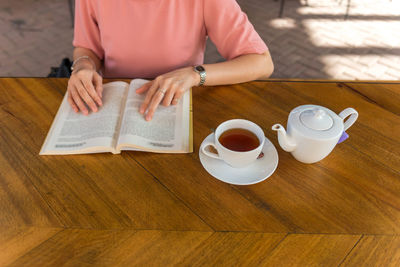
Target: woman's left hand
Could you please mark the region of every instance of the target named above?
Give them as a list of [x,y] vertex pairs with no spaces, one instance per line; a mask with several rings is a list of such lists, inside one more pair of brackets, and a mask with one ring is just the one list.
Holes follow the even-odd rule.
[[147,92],[146,96],[144,101],[140,107],[139,111],[142,115],[146,113],[145,118],[149,122],[152,118],[156,109],[161,102],[164,106],[175,105],[178,103],[184,93],[192,87],[198,84],[200,80],[200,76],[194,71],[192,67],[188,67],[180,69],[155,77],[157,78],[145,84],[141,87],[136,90],[136,93],[140,94]]

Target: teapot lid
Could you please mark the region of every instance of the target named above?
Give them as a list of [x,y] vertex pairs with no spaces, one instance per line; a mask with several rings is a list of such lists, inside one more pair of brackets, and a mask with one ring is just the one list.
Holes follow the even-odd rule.
[[343,119],[335,113],[329,109],[322,106],[316,105],[303,105],[297,107],[290,112],[288,120],[288,128],[295,129],[295,132],[304,136],[308,138],[315,139],[323,140],[335,138],[338,138],[342,135],[344,127],[343,124]]
[[300,121],[307,127],[313,130],[317,130],[321,131],[330,129],[331,128],[333,124],[333,120],[331,116],[329,114],[319,107],[316,107],[311,109],[307,109],[300,113]]

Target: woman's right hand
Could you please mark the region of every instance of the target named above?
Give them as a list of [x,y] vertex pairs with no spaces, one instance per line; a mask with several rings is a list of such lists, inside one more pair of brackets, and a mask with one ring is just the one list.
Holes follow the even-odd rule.
[[75,112],[81,111],[85,116],[89,114],[88,108],[94,112],[98,112],[98,106],[102,106],[102,93],[103,89],[102,84],[102,78],[96,71],[92,66],[88,65],[84,66],[84,62],[81,66],[77,66],[78,68],[75,67],[68,82],[68,101]]

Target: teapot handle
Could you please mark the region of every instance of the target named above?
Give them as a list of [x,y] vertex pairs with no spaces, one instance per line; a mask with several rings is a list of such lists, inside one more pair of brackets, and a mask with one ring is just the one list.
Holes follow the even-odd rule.
[[355,121],[356,121],[358,117],[358,113],[355,109],[351,108],[346,108],[346,109],[341,112],[340,111],[339,118],[340,116],[343,120],[344,121],[349,115],[350,117],[344,123],[344,131],[345,131],[352,126]]

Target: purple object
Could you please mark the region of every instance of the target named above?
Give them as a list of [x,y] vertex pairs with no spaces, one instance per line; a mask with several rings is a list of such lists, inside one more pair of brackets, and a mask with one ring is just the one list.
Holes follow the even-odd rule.
[[343,133],[338,142],[338,144],[346,140],[349,136],[346,132],[343,132]]

